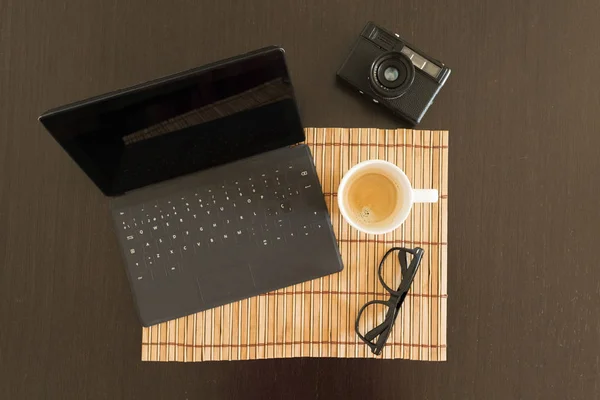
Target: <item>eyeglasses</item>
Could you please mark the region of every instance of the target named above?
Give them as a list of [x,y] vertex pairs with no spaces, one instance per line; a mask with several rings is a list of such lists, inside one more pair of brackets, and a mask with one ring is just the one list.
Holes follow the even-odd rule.
[[[395,247],[386,252],[378,268],[378,277],[380,282],[386,290],[391,294],[387,301],[377,300],[370,301],[363,306],[359,311],[356,320],[355,330],[360,339],[368,345],[374,354],[379,355],[386,343],[398,314],[413,281],[424,253],[423,249],[418,247],[414,249]],[[361,318],[367,308],[372,307],[374,311],[381,306],[387,307],[383,321],[371,329],[367,325],[377,324],[366,319],[363,324]],[[400,275],[401,280],[397,290],[393,290],[386,282],[386,279],[389,283],[395,279],[389,277],[393,275],[397,276]],[[367,331],[364,335],[361,332],[361,326],[367,326]],[[376,312],[369,312],[367,315],[376,315]],[[396,273],[399,268],[400,274]]]

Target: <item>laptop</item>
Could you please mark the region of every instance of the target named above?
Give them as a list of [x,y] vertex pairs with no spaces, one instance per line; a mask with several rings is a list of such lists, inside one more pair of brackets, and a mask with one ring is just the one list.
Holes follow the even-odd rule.
[[39,120],[75,162],[110,200],[112,215],[139,317],[144,327],[338,272],[343,266],[320,184],[309,148],[302,143],[305,138],[282,48],[269,47],[260,50],[129,88],[48,111]]

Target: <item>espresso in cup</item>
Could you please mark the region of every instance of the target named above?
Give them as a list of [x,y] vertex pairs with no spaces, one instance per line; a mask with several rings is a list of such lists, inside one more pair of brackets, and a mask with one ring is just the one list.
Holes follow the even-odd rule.
[[394,182],[384,174],[375,171],[366,173],[354,177],[348,184],[346,199],[347,199],[347,208],[349,212],[356,220],[365,225],[371,225],[378,224],[388,219],[393,215],[401,201],[401,192]]
[[434,189],[413,189],[408,179],[402,170],[394,164],[381,160],[369,160],[358,164],[352,168],[344,175],[338,190],[338,203],[341,213],[348,223],[358,230],[370,234],[383,234],[395,230],[405,221],[411,210],[413,203],[420,202],[438,202],[438,192]]

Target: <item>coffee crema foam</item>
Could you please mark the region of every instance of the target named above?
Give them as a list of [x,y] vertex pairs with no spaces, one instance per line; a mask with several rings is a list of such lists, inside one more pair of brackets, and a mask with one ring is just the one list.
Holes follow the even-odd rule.
[[401,203],[400,190],[393,181],[382,173],[378,172],[366,172],[352,180],[348,185],[346,200],[347,207],[349,211],[359,223],[366,225],[373,225],[383,222],[394,215],[397,208]]

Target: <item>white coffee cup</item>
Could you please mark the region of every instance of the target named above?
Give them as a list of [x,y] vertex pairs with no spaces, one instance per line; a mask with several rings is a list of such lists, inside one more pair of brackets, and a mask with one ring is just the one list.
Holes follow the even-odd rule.
[[[343,177],[338,190],[338,205],[341,213],[346,221],[356,229],[365,233],[375,235],[388,233],[398,228],[407,218],[411,210],[414,203],[434,203],[438,201],[438,191],[435,189],[413,189],[409,180],[405,173],[397,166],[387,161],[381,160],[369,160],[360,163],[351,168]],[[368,173],[378,173],[383,175],[389,179],[396,187],[398,191],[398,203],[395,209],[391,215],[382,221],[372,224],[360,221],[358,217],[350,212],[347,203],[349,185],[361,176]]]

